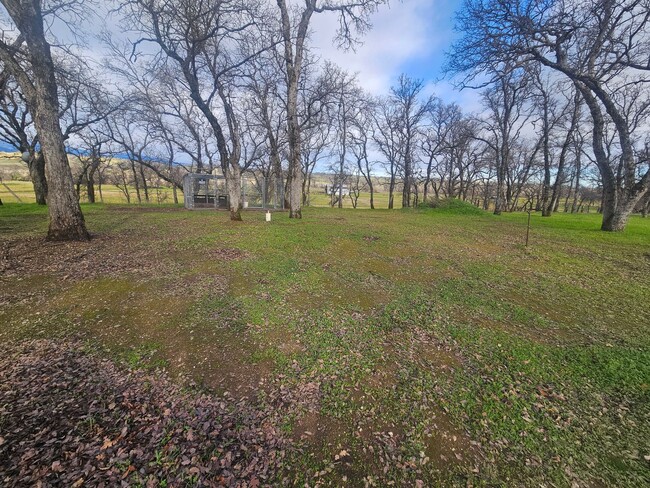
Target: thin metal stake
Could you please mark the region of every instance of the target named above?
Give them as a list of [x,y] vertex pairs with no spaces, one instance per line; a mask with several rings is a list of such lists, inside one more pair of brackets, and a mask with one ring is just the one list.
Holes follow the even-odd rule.
[[527,229],[526,238],[525,247],[528,247],[529,243],[530,225],[531,220],[532,202],[528,210]]

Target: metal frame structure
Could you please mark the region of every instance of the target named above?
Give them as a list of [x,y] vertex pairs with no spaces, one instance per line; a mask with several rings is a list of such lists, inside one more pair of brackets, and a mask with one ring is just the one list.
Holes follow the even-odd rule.
[[[225,177],[221,175],[189,173],[184,176],[183,181],[184,207],[188,209],[210,208],[215,209],[229,209],[229,200]],[[282,179],[268,178],[251,172],[247,172],[242,175],[241,181],[242,197],[242,205],[244,209],[284,209],[284,185]]]

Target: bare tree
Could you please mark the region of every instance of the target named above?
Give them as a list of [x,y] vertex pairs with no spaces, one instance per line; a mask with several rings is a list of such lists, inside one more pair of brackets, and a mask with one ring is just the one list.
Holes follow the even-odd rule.
[[284,197],[282,154],[286,145],[286,104],[281,95],[284,79],[279,61],[275,51],[270,51],[250,62],[247,87],[252,95],[246,100],[247,108],[246,121],[249,133],[255,132],[261,135],[266,144],[270,167],[270,171],[265,175],[269,181],[274,180],[276,185],[272,190],[278,195]]
[[106,125],[107,138],[112,141],[118,146],[128,162],[132,175],[132,182],[134,186],[138,203],[142,203],[143,197],[145,201],[149,202],[148,186],[143,167],[148,166],[148,153],[151,149],[154,141],[155,129],[142,117],[138,117],[139,113],[125,109],[114,115]]
[[[58,89],[60,124],[62,128],[64,141],[68,141],[76,134],[86,128],[101,121],[117,108],[114,98],[103,91],[95,79],[95,75],[82,60],[68,55],[60,55],[55,58],[56,66],[56,78]],[[0,78],[0,139],[15,147],[18,151],[29,155],[26,161],[33,186],[37,204],[46,204],[47,196],[47,185],[43,153],[38,149],[38,138],[27,101],[20,88],[11,75],[5,71]]]
[[352,123],[352,128],[350,136],[351,142],[351,150],[356,161],[358,174],[362,176],[365,181],[365,185],[370,193],[370,208],[375,209],[374,199],[375,189],[373,181],[373,174],[375,162],[371,158],[370,154],[372,138],[373,122],[373,110],[375,110],[374,101],[367,96],[363,96],[360,109]]
[[101,168],[105,161],[104,154],[111,141],[106,135],[98,131],[92,130],[88,130],[79,134],[81,154],[78,157],[81,164],[81,170],[77,178],[77,194],[80,195],[80,186],[85,182],[88,203],[96,203],[95,186],[96,176],[101,177]]
[[360,111],[363,100],[361,90],[357,83],[356,77],[349,74],[342,70],[330,66],[328,70],[327,79],[331,81],[332,103],[329,108],[330,118],[333,122],[337,157],[330,162],[329,169],[333,176],[333,184],[332,188],[337,190],[337,196],[332,193],[331,206],[343,207],[344,186],[350,189],[349,180],[356,167],[352,168],[348,157],[350,144],[350,133],[353,127],[353,123]]
[[512,162],[513,155],[513,146],[520,139],[522,131],[530,117],[527,105],[529,84],[525,71],[508,66],[496,68],[497,76],[495,83],[484,91],[483,98],[487,111],[487,117],[484,122],[484,129],[490,136],[481,139],[492,148],[495,158],[496,180],[494,213],[497,215],[509,208],[512,201],[512,189],[509,183],[511,181],[508,177]]
[[542,190],[538,206],[542,211],[542,216],[550,216],[552,212],[551,199],[551,175],[553,168],[553,161],[552,141],[554,130],[560,123],[565,113],[559,105],[559,98],[552,93],[558,80],[551,80],[545,71],[538,69],[531,75],[531,95],[533,110],[539,119],[542,145],[543,165],[543,174]]
[[149,124],[155,129],[160,143],[156,148],[160,160],[167,160],[167,173],[157,175],[174,185],[174,192],[179,184],[169,163],[177,153],[186,155],[191,160],[190,171],[198,173],[213,173],[215,161],[218,157],[214,133],[207,121],[189,95],[176,66],[168,64],[154,65],[132,55],[132,43],[115,41],[109,33],[104,33],[102,37],[109,50],[109,55],[105,60],[105,68],[107,72],[118,76],[129,88],[128,92],[122,94],[123,99],[128,100],[135,117],[142,119],[143,124]]
[[47,189],[47,182],[45,176],[45,161],[42,153],[37,151],[38,139],[26,100],[20,88],[13,77],[4,69],[0,77],[0,140],[13,147],[22,154],[28,153],[27,164],[35,195],[36,203],[40,205],[46,205]]
[[48,240],[88,240],[89,236],[77,197],[64,143],[64,139],[59,120],[59,102],[54,62],[44,26],[44,18],[48,15],[57,15],[60,19],[68,11],[75,11],[79,4],[74,1],[51,2],[45,12],[40,0],[23,1],[17,0],[2,0],[2,4],[11,20],[18,30],[18,34],[12,39],[4,36],[0,43],[0,60],[16,80],[33,112],[35,125],[44,159],[48,191],[47,201],[49,216]]
[[401,132],[402,154],[403,187],[402,204],[404,208],[412,206],[411,195],[414,183],[413,176],[414,174],[416,143],[422,132],[422,123],[434,104],[434,98],[431,96],[426,99],[422,100],[421,95],[424,85],[424,81],[410,78],[403,73],[399,78],[397,84],[391,88],[390,100],[395,105],[398,126],[397,130]]
[[339,28],[336,34],[336,39],[341,47],[349,47],[353,45],[356,33],[362,34],[370,28],[369,15],[387,0],[305,0],[303,6],[292,9],[286,0],[276,0],[281,20],[280,30],[284,49],[284,65],[287,94],[287,132],[289,152],[289,174],[290,218],[301,218],[302,185],[301,126],[298,116],[298,91],[307,49],[306,45],[311,21],[314,14],[330,12],[339,15]]
[[[448,146],[449,134],[453,126],[454,121],[459,119],[461,116],[460,108],[455,104],[446,104],[439,99],[432,102],[429,111],[427,123],[423,136],[420,140],[420,144],[419,151],[422,153],[426,163],[423,191],[423,201],[428,202],[430,189],[434,189],[435,197],[439,198],[439,189],[445,178],[448,171],[440,171],[441,167],[444,162],[445,148]],[[438,185],[433,179],[434,170],[438,172]]]
[[[555,181],[552,187],[552,192],[550,200],[546,209],[546,215],[551,215],[552,212],[557,210],[561,194],[562,187],[565,181],[568,163],[568,159],[577,129],[581,113],[582,99],[579,91],[576,91],[572,99],[568,101],[568,123],[564,128],[564,136],[560,142],[557,171]],[[575,164],[580,164],[577,160]]]
[[129,163],[123,162],[124,161],[116,163],[115,171],[111,173],[111,180],[114,185],[122,192],[126,199],[127,203],[131,203],[131,196],[129,188],[130,184],[129,173]]
[[[650,2],[646,0],[606,0],[569,2],[540,0],[467,0],[458,17],[458,27],[464,34],[453,48],[449,67],[452,72],[470,73],[470,77],[484,71],[496,61],[520,65],[541,64],[564,76],[576,86],[589,110],[593,124],[592,148],[603,185],[603,214],[602,231],[622,231],[634,207],[650,190],[650,165],[640,157],[640,120],[647,114],[649,103],[646,87],[650,81]],[[615,131],[618,148],[614,153],[608,153],[606,145],[607,125]]]
[[[556,74],[554,80],[545,69],[537,69],[531,77],[531,98],[534,111],[538,118],[540,128],[541,148],[543,159],[543,173],[542,190],[537,207],[545,217],[551,216],[558,204],[562,187],[565,182],[567,167],[567,159],[580,116],[581,98],[579,92],[573,88],[572,84],[561,83]],[[555,182],[551,181],[553,172],[555,172]],[[556,89],[561,85],[563,90]]]
[[373,116],[374,120],[373,141],[377,148],[384,158],[383,165],[389,176],[389,182],[388,189],[389,193],[388,208],[393,210],[394,206],[394,194],[396,187],[398,174],[400,169],[403,158],[403,134],[400,130],[399,117],[398,111],[388,98],[382,98],[378,100]]
[[240,124],[234,107],[235,87],[232,78],[240,74],[241,68],[252,59],[269,48],[262,28],[266,23],[261,17],[262,13],[258,4],[248,0],[235,0],[228,2],[217,0],[125,0],[122,5],[125,20],[132,29],[141,33],[142,37],[133,44],[134,54],[142,43],[154,43],[160,50],[152,62],[164,64],[170,62],[178,69],[184,80],[190,97],[205,117],[213,131],[228,189],[231,220],[241,220],[241,143]]

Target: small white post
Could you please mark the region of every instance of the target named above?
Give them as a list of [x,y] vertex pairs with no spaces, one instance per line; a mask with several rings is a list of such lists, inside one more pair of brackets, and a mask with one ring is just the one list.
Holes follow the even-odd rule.
[[267,209],[266,216],[266,222],[270,222],[271,220],[271,212],[268,210]]

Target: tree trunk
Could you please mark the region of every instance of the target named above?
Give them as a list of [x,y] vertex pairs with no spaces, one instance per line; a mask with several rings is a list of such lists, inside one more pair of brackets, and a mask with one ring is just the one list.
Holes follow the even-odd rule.
[[611,200],[603,200],[603,220],[601,229],[605,231],[619,232],[624,230],[629,219],[632,209],[627,205],[612,205]]
[[[411,170],[410,151],[409,142],[407,141],[405,153],[404,164],[404,176],[402,194],[402,208],[407,208],[411,206]],[[410,138],[410,134],[406,137]]]
[[645,219],[650,211],[650,194],[647,194],[645,203],[642,207],[641,212],[642,217]]
[[58,111],[52,100],[40,104],[35,121],[45,162],[46,181],[48,185],[47,202],[50,219],[47,238],[51,240],[89,240],[89,236],[74,187],[72,174],[69,166],[59,123]]
[[87,195],[89,203],[96,203],[94,184],[94,176],[97,168],[93,162],[87,172]]
[[484,193],[483,208],[485,211],[489,210],[490,196],[490,188],[489,179],[485,184]]
[[576,153],[576,170],[575,185],[573,189],[573,202],[571,205],[571,213],[576,213],[578,210],[578,197],[580,193],[580,178],[581,166],[580,149]]
[[505,184],[507,164],[507,150],[505,147],[506,142],[502,142],[497,154],[496,169],[496,174],[495,203],[494,215],[500,215],[507,207],[505,188]]
[[500,215],[504,208],[505,203],[504,184],[503,178],[499,176],[499,171],[497,171],[497,182],[495,200],[495,206],[494,215]]
[[544,176],[542,188],[541,202],[542,214],[543,217],[549,217],[552,213],[552,206],[549,204],[551,188],[551,182],[550,151],[549,147],[548,136],[546,133],[546,129],[544,129],[545,133],[544,138]]
[[389,194],[388,209],[393,209],[394,207],[394,199],[395,179],[395,175],[394,162],[391,161],[391,170],[389,186]]
[[238,221],[242,221],[241,211],[242,207],[241,196],[241,172],[239,165],[230,165],[229,171],[226,172],[226,182],[229,199],[230,220]]
[[625,186],[617,178],[610,165],[610,160],[604,145],[606,124],[601,110],[596,99],[589,89],[580,83],[576,82],[576,86],[580,91],[591,113],[593,122],[592,143],[597,165],[603,182],[603,191],[602,208],[603,218],[601,230],[608,231],[623,231],[631,213],[639,200],[650,190],[650,170],[636,183],[634,183],[634,153],[628,129],[622,116],[618,112],[611,101],[601,92],[600,100],[606,105],[608,113],[615,124],[622,153],[620,165],[622,165]]
[[76,195],[77,195],[77,199],[80,200],[80,191],[82,182],[85,175],[85,169],[84,172],[78,176],[75,187]]
[[18,12],[15,5],[9,12],[25,40],[28,49],[29,75],[7,52],[3,53],[3,61],[8,62],[21,87],[33,109],[34,124],[38,134],[45,167],[45,178],[47,182],[47,201],[49,217],[48,240],[86,240],[90,238],[79,203],[76,197],[73,177],[69,164],[59,120],[59,105],[55,72],[50,47],[45,38],[40,2],[22,2]]
[[302,218],[301,206],[302,184],[301,142],[301,137],[299,124],[297,118],[297,79],[290,81],[288,91],[289,100],[287,104],[288,126],[289,158],[289,182],[288,180],[289,217],[298,219]]
[[291,25],[290,10],[285,0],[276,0],[280,13],[282,38],[284,46],[284,64],[287,86],[287,130],[289,153],[289,164],[286,190],[289,194],[289,218],[302,218],[301,206],[302,194],[302,180],[301,135],[298,117],[298,86],[302,70],[304,47],[308,33],[309,23],[314,10],[315,4],[306,3],[306,8],[302,11],[296,34],[292,32]]
[[28,164],[28,168],[31,180],[33,184],[34,191],[37,205],[46,205],[47,199],[47,181],[45,175],[45,161],[42,152],[31,154]]
[[142,181],[142,187],[144,192],[145,198],[145,202],[149,204],[149,197],[148,186],[144,171],[143,165],[141,164],[140,163],[139,168]]
[[142,203],[139,183],[135,166],[135,162],[131,159],[130,163],[132,174],[134,180],[134,184],[136,192],[138,203]]

